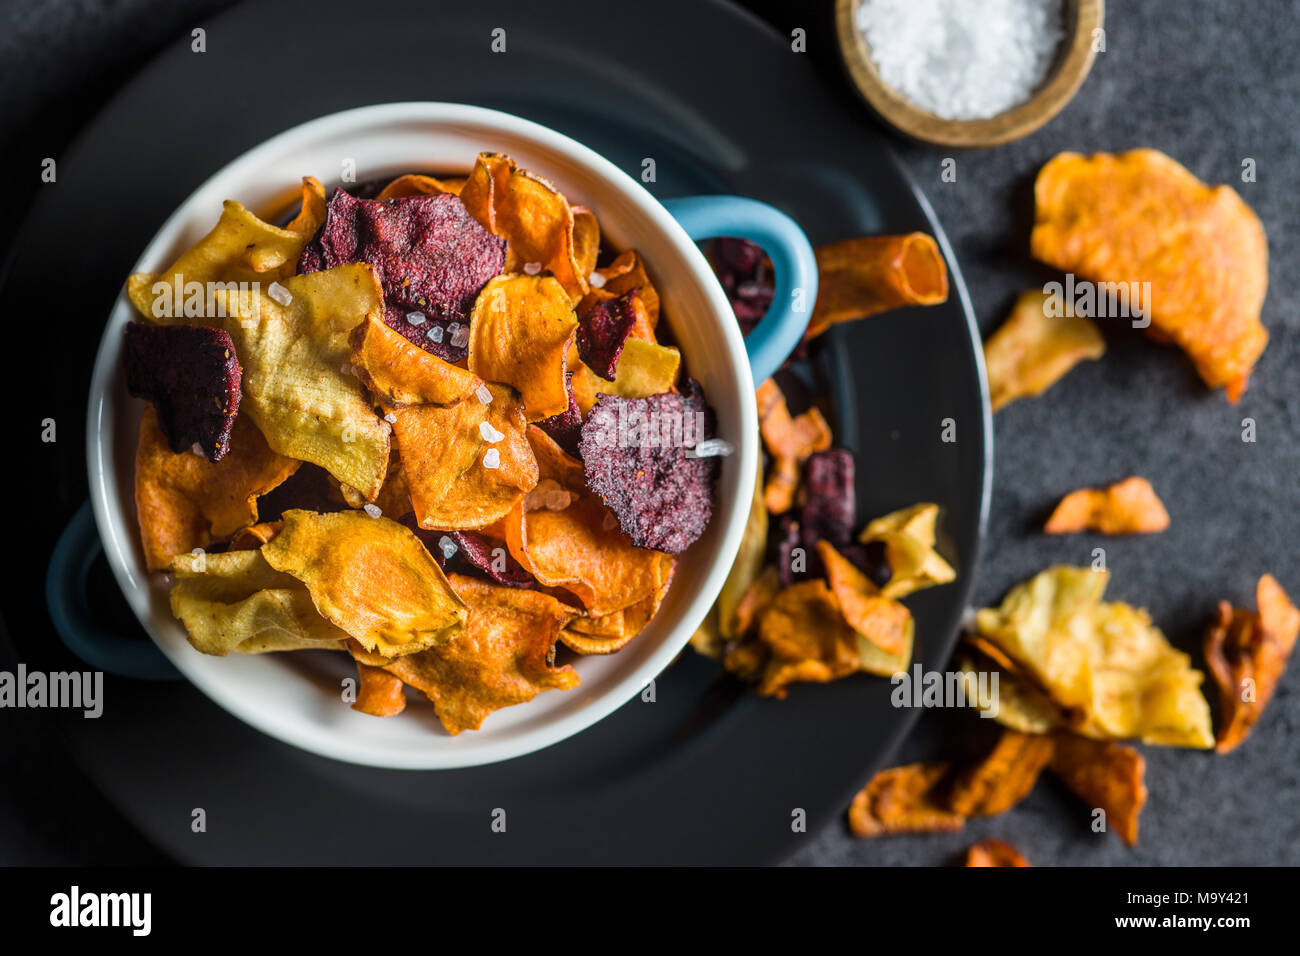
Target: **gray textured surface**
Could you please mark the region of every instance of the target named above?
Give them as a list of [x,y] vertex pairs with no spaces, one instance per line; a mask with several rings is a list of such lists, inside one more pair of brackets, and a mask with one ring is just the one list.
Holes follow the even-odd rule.
[[[1201,386],[1180,354],[1120,330],[1109,330],[1106,359],[1082,366],[1044,397],[1012,405],[996,417],[996,476],[988,542],[977,597],[992,603],[1010,586],[1052,562],[1086,562],[1097,544],[1105,546],[1113,575],[1110,596],[1147,606],[1175,643],[1195,653],[1204,622],[1219,598],[1250,603],[1258,574],[1270,570],[1294,593],[1300,592],[1295,479],[1300,448],[1300,396],[1295,395],[1299,298],[1293,280],[1300,206],[1295,120],[1300,93],[1300,14],[1291,0],[1119,0],[1107,14],[1107,47],[1079,95],[1060,117],[1024,142],[973,154],[900,143],[900,151],[949,231],[985,332],[994,329],[1017,293],[1052,276],[1028,258],[1032,176],[1046,159],[1065,148],[1089,152],[1151,146],[1167,151],[1209,182],[1233,182],[1265,222],[1271,244],[1271,286],[1264,316],[1273,338],[1248,392],[1236,407]],[[1018,809],[952,835],[856,842],[840,826],[812,836],[795,864],[936,864],[950,862],[972,841],[987,834],[1010,839],[1038,864],[1300,864],[1300,773],[1297,769],[1300,668],[1292,668],[1253,738],[1229,757],[1147,748],[1149,803],[1142,819],[1142,843],[1134,850],[1087,828],[1087,809],[1048,779]],[[27,3],[0,0],[0,143],[45,112],[44,133],[69,132],[134,58],[224,2]],[[27,769],[26,784],[0,790],[0,860],[34,862],[100,862],[147,858],[104,807],[77,805],[85,828],[61,828],[49,815],[72,813],[64,785],[81,784],[46,748],[15,739],[0,750],[0,765]],[[1171,511],[1174,526],[1164,535],[1138,539],[1048,538],[1035,531],[1056,499],[1079,484],[1109,482],[1134,472],[1150,477]],[[992,728],[968,715],[926,714],[899,760],[968,753],[987,741]],[[831,37],[810,28],[810,53],[827,66],[833,58]],[[797,25],[804,11],[752,3],[782,26]],[[940,161],[949,154],[957,157],[957,182],[940,182]],[[1240,442],[1241,420],[1248,415],[1258,422],[1258,443]],[[1258,182],[1240,184],[1241,160],[1257,162]],[[42,779],[64,794],[62,805],[44,801]],[[47,110],[59,101],[75,104],[67,116]]]

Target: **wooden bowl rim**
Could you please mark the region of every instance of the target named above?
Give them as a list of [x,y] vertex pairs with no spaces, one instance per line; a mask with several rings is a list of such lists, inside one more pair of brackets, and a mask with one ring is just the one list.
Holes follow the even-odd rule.
[[1071,0],[1075,13],[1073,29],[1065,55],[1045,84],[1025,103],[994,117],[972,120],[953,120],[940,117],[912,103],[882,79],[876,68],[865,39],[855,24],[855,14],[861,0],[836,0],[836,26],[843,61],[858,92],[880,117],[908,136],[931,143],[963,147],[993,146],[1019,139],[1038,129],[1059,113],[1074,96],[1088,74],[1094,61],[1093,32],[1103,27],[1105,0]]

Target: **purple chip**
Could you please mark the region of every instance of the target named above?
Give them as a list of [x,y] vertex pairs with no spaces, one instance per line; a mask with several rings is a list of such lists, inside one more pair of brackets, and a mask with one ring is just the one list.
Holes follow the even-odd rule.
[[583,424],[579,446],[588,487],[612,510],[622,529],[639,546],[676,554],[685,550],[703,534],[713,511],[718,458],[687,454],[700,442],[713,435],[713,415],[697,382],[688,378],[681,393],[663,393],[635,400],[602,393]]
[[459,550],[455,556],[485,574],[498,584],[516,588],[529,589],[535,586],[535,580],[513,557],[503,543],[472,531],[454,531],[446,533]]
[[192,326],[155,326],[134,321],[126,326],[123,357],[128,392],[134,397],[146,399],[155,406],[159,423],[173,453],[187,451],[197,444],[209,461],[218,462],[228,453],[231,431],[240,406],[242,372],[230,334],[219,328]]
[[634,289],[618,297],[601,302],[585,312],[579,319],[576,343],[580,358],[600,377],[610,381],[615,378],[618,360],[637,319],[635,304],[639,290]]
[[[799,522],[787,513],[780,518],[777,542],[778,572],[782,586],[787,587],[796,582],[810,577],[808,569],[809,556],[801,541]],[[796,549],[804,549],[802,568],[796,571],[794,567]]]
[[770,265],[761,247],[745,239],[726,237],[715,240],[713,247],[713,263],[715,271],[744,333],[748,334],[766,314],[774,298],[774,282]]
[[565,412],[547,418],[535,423],[545,432],[568,454],[575,457],[580,457],[579,442],[583,422],[572,385],[573,373],[569,371],[566,375],[566,387],[568,398],[568,406]]
[[459,198],[453,194],[420,195],[382,201],[357,198],[337,188],[328,203],[326,217],[316,235],[305,245],[297,266],[300,273],[316,272],[349,263],[366,262],[374,269],[385,294],[385,322],[413,343],[448,361],[457,361],[467,353],[467,335],[457,331],[467,325],[476,296],[491,278],[501,273],[505,259],[505,241],[490,234],[468,212]]
[[851,542],[856,513],[854,481],[855,463],[851,452],[842,448],[813,453],[804,466],[805,498],[800,515],[800,541],[807,554],[809,570],[815,576],[825,572],[815,546],[819,540],[827,540],[838,550],[843,550]]

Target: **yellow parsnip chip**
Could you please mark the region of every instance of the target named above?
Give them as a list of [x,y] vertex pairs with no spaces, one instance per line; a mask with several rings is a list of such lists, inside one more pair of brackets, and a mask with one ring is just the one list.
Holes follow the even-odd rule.
[[384,517],[372,518],[359,510],[325,514],[292,509],[284,513],[284,529],[260,550],[270,566],[304,582],[319,613],[370,650],[388,656],[409,654],[454,640],[462,633],[466,616],[465,606],[447,582],[441,570],[411,530]]
[[898,599],[925,588],[954,581],[956,571],[934,550],[939,505],[931,503],[919,503],[875,519],[866,526],[858,538],[863,543],[878,541],[884,544],[891,573],[890,579],[881,589],[881,594],[889,598]]
[[1004,324],[985,343],[984,350],[992,407],[995,411],[1020,398],[1038,395],[1047,390],[1081,361],[1100,358],[1105,352],[1105,342],[1097,326],[1087,317],[1077,314],[1058,296],[1050,296],[1039,290],[1030,290],[1021,294]]

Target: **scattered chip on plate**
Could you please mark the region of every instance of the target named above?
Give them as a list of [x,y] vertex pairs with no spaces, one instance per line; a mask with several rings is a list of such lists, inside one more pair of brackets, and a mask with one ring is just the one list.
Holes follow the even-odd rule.
[[[1183,348],[1209,388],[1225,387],[1228,399],[1235,402],[1244,391],[1253,368],[1268,342],[1268,333],[1259,318],[1268,283],[1268,252],[1266,234],[1257,216],[1229,186],[1208,187],[1172,158],[1149,148],[1118,154],[1099,153],[1089,157],[1069,152],[1057,155],[1042,168],[1035,184],[1036,218],[1031,241],[1033,255],[1049,265],[1082,278],[1106,293],[1107,303],[1094,314],[1115,310],[1149,324],[1148,333]],[[1134,307],[1134,295],[1143,302],[1140,310]]]
[[1053,755],[1053,741],[1051,737],[1006,730],[1000,736],[992,751],[983,760],[962,770],[953,782],[948,803],[951,810],[966,817],[996,815],[1011,809],[1030,793],[1043,769],[1049,764]]
[[859,319],[908,305],[933,305],[946,301],[948,292],[947,272],[943,258],[933,238],[923,232],[903,235],[856,238],[821,246],[815,250],[819,276],[818,294],[807,333],[809,337],[820,335],[833,324]]
[[1138,838],[1138,818],[1148,796],[1144,782],[1145,760],[1136,749],[1106,740],[1095,740],[1067,733],[1054,735],[1050,769],[1089,807],[1104,810],[1107,826],[1116,830],[1128,845],[1136,845]]
[[1041,394],[1062,378],[1080,361],[1100,358],[1105,352],[1105,341],[1096,325],[1090,318],[1078,313],[1059,296],[1047,294],[1040,290],[1029,290],[1020,295],[1006,321],[985,343],[984,350],[992,409],[996,412],[1015,400]]
[[1167,529],[1170,521],[1167,511],[1148,480],[1137,476],[1132,476],[1105,488],[1083,488],[1070,493],[1063,498],[1047,521],[1043,531],[1050,534],[1063,534],[1091,531],[1112,535],[1159,533]]
[[988,838],[973,845],[968,849],[965,867],[1030,867],[1031,865],[1021,853],[1011,844],[996,838]]
[[881,586],[881,593],[886,597],[897,599],[925,588],[952,582],[956,576],[955,570],[935,551],[938,505],[933,503],[920,503],[874,519],[859,534],[859,541],[866,545],[880,541],[884,546],[890,573],[888,581]]
[[874,837],[888,834],[946,832],[960,830],[964,825],[964,817],[945,808],[936,796],[938,785],[948,775],[949,767],[946,763],[916,763],[883,770],[877,773],[854,798],[848,813],[850,829],[857,837]]
[[793,506],[800,479],[800,467],[813,453],[829,449],[831,442],[830,428],[819,410],[813,406],[796,416],[790,414],[785,397],[774,380],[768,379],[757,388],[757,397],[760,432],[767,450],[773,459],[765,490],[765,502],[770,514],[784,514]]

